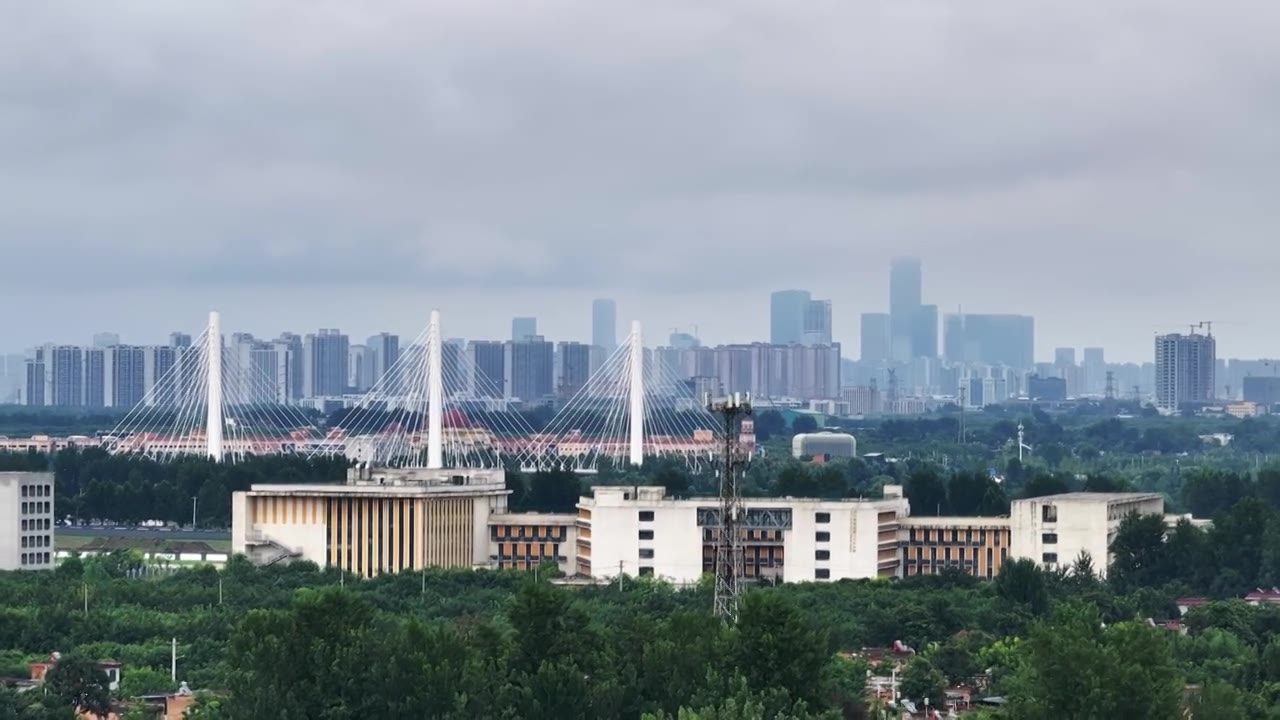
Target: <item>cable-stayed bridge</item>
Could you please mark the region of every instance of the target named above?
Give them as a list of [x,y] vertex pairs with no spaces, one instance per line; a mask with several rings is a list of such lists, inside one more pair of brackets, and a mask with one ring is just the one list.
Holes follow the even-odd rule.
[[651,458],[675,458],[694,471],[714,467],[723,439],[721,427],[686,381],[644,349],[640,323],[633,323],[629,336],[565,403],[545,427],[534,429],[518,409],[531,399],[511,398],[490,368],[478,368],[462,347],[442,342],[440,312],[432,311],[427,327],[362,397],[326,425],[294,406],[278,402],[278,388],[223,347],[220,316],[212,312],[206,330],[160,374],[152,390],[103,441],[115,453],[137,453],[163,462],[181,456],[204,456],[219,462],[234,462],[250,455],[284,453],[346,456],[350,461],[377,466],[421,468],[506,468],[530,471],[558,468],[588,473],[611,467],[639,466]]

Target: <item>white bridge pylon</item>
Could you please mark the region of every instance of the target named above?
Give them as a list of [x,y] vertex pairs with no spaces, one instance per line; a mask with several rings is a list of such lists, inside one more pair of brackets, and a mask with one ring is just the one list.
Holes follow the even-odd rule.
[[[111,432],[103,438],[104,445],[112,454],[136,454],[167,462],[182,457],[205,457],[216,462],[235,462],[251,455],[293,453],[304,449],[317,440],[320,432],[302,410],[288,404],[286,379],[266,376],[263,367],[254,367],[223,346],[220,313],[212,311],[205,328],[188,347],[118,347],[106,349],[115,364],[149,367],[154,379],[150,389]],[[271,362],[264,365],[277,372],[283,364]]]
[[535,441],[523,461],[537,468],[560,467],[585,472],[599,471],[605,464],[615,467],[642,466],[648,458],[674,458],[695,470],[714,467],[723,432],[692,387],[671,369],[645,351],[641,323],[633,322],[627,339],[560,410]]
[[476,367],[462,346],[443,343],[440,311],[432,310],[429,323],[376,382],[373,388],[350,407],[313,454],[342,454],[351,460],[376,466],[435,469],[450,468],[496,469],[518,463],[534,431],[504,395],[502,374],[493,377]]

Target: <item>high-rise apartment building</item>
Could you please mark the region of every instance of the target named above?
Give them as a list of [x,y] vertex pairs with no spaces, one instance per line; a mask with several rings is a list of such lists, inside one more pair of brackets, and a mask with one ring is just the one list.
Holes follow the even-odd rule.
[[557,345],[556,354],[557,371],[556,376],[556,395],[562,399],[570,399],[583,388],[587,385],[591,370],[591,346],[576,342],[561,342]]
[[277,357],[284,365],[281,379],[284,384],[284,397],[287,402],[292,402],[302,399],[306,394],[307,387],[306,383],[304,339],[295,333],[282,333],[272,344],[276,347]]
[[105,362],[106,352],[105,348],[86,348],[83,353],[84,373],[84,406],[90,408],[105,408],[105,398],[106,366]]
[[1155,397],[1157,407],[1171,411],[1177,410],[1185,404],[1205,403],[1213,401],[1215,397],[1216,342],[1212,335],[1203,335],[1196,333],[1185,335],[1175,333],[1155,337]]
[[349,338],[335,329],[322,329],[316,334],[308,334],[304,341],[304,384],[307,396],[312,398],[339,397],[345,394],[347,389],[349,354]]
[[1075,353],[1075,348],[1065,347],[1055,348],[1054,363],[1055,367],[1059,369],[1070,368],[1076,366]]
[[83,383],[84,379],[84,370],[82,349],[78,346],[48,346],[46,350],[49,373],[49,391],[50,405],[61,407],[75,407],[82,406],[84,401]]
[[477,398],[501,398],[505,396],[506,379],[506,345],[499,341],[471,341],[468,347],[470,365],[472,369],[470,394]]
[[861,344],[860,359],[865,364],[878,364],[889,360],[891,352],[890,317],[889,313],[863,313],[861,317]]
[[1034,319],[1029,316],[1005,314],[948,314],[944,321],[944,348],[946,361],[956,364],[1002,365],[1019,370],[1028,370],[1034,367]]
[[520,400],[526,403],[537,403],[553,396],[555,391],[554,378],[554,345],[535,335],[531,340],[524,342],[509,342],[506,346],[505,367],[506,375],[505,379],[506,397]]
[[177,348],[190,348],[192,344],[192,337],[188,334],[180,332],[170,333],[168,342],[169,346]]
[[775,345],[803,344],[804,338],[806,313],[811,301],[810,293],[802,290],[783,290],[772,293],[771,298],[770,323],[771,323],[770,342]]
[[[180,354],[185,353],[186,349],[165,345],[167,346],[152,346],[144,348],[144,383],[148,405],[170,406],[180,397],[184,397],[188,394],[179,392],[180,385],[177,381],[177,372],[175,368]],[[230,350],[235,353],[234,345]]]
[[25,406],[45,406],[47,397],[46,388],[47,366],[44,347],[40,347],[31,351],[25,362],[25,391],[23,395]]
[[907,362],[916,356],[914,342],[918,311],[922,301],[922,276],[921,261],[917,258],[896,258],[891,261],[890,278],[891,358],[897,362]]
[[612,353],[617,347],[617,313],[615,300],[609,299],[597,299],[592,301],[592,345],[602,350],[606,356]]
[[366,392],[372,388],[375,380],[374,373],[375,366],[372,349],[366,345],[349,345],[348,356],[348,386],[360,393]]
[[512,342],[527,342],[533,339],[537,334],[537,322],[535,317],[517,317],[512,319]]
[[1088,394],[1101,395],[1105,390],[1107,369],[1105,359],[1104,349],[1100,347],[1087,347],[1083,349],[1082,369],[1085,389]]
[[921,305],[916,309],[912,330],[911,346],[912,359],[921,358],[937,359],[938,355],[938,309],[936,305]]
[[144,347],[136,346],[118,345],[104,349],[104,396],[105,405],[117,408],[133,408],[142,402],[146,395],[146,353]]
[[830,345],[832,341],[832,309],[830,300],[810,300],[805,307],[803,334],[803,345]]
[[399,336],[383,332],[377,335],[369,337],[366,343],[372,354],[372,365],[371,372],[376,386],[393,366],[399,358]]

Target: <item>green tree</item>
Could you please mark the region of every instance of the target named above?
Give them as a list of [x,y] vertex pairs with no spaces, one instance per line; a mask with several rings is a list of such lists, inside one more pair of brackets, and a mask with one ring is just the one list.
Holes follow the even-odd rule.
[[763,590],[748,593],[742,598],[732,654],[736,665],[752,688],[777,688],[785,691],[791,699],[811,703],[821,702],[823,668],[828,662],[827,641],[824,633],[812,626],[804,615],[779,592]]
[[906,481],[904,492],[911,505],[913,513],[923,516],[938,516],[947,514],[949,510],[946,485],[933,467],[926,466],[913,471]]
[[1189,704],[1189,717],[1217,720],[1246,720],[1249,716],[1245,711],[1240,692],[1230,684],[1214,682],[1206,684],[1196,693],[1191,696]]
[[944,704],[944,694],[946,686],[946,679],[943,675],[929,660],[922,656],[917,656],[911,659],[903,673],[899,688],[903,697],[922,703],[927,699],[932,706],[940,706]]
[[1008,602],[1021,606],[1034,615],[1043,615],[1049,609],[1049,596],[1043,573],[1035,563],[1028,559],[1014,559],[1004,563],[995,581],[997,595]]
[[82,655],[70,654],[60,658],[48,672],[45,678],[44,687],[49,694],[61,701],[64,706],[69,706],[86,712],[105,717],[111,711],[111,701],[106,673],[99,669],[95,661]]
[[1155,514],[1142,515],[1133,513],[1123,518],[1110,547],[1113,557],[1110,573],[1111,580],[1117,588],[1131,589],[1139,587],[1161,585],[1172,579],[1176,560],[1169,556],[1165,541],[1166,528],[1163,516]]

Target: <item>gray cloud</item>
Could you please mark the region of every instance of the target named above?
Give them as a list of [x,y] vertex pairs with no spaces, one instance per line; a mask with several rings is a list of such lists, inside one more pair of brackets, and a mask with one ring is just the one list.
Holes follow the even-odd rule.
[[[152,337],[211,304],[238,309],[256,333],[345,322],[355,335],[387,327],[410,332],[426,303],[449,306],[460,335],[500,334],[512,313],[538,312],[549,335],[585,336],[588,298],[609,293],[651,327],[697,324],[713,342],[764,336],[767,291],[798,284],[835,300],[839,337],[856,343],[856,314],[885,306],[888,257],[911,251],[925,256],[927,299],[945,307],[1031,312],[1039,318],[1039,355],[1057,344],[1105,344],[1116,355],[1147,356],[1150,334],[1208,316],[1248,323],[1221,343],[1229,354],[1272,354],[1277,324],[1264,303],[1280,253],[1275,240],[1280,118],[1280,5],[1235,0],[1209,5],[1189,0],[1065,3],[1032,1],[807,3],[385,2],[152,3],[0,3],[0,260],[6,267],[0,299],[29,308],[38,296],[54,315],[20,313],[0,345],[76,339],[99,327]],[[99,306],[129,309],[106,317],[88,311]]]

